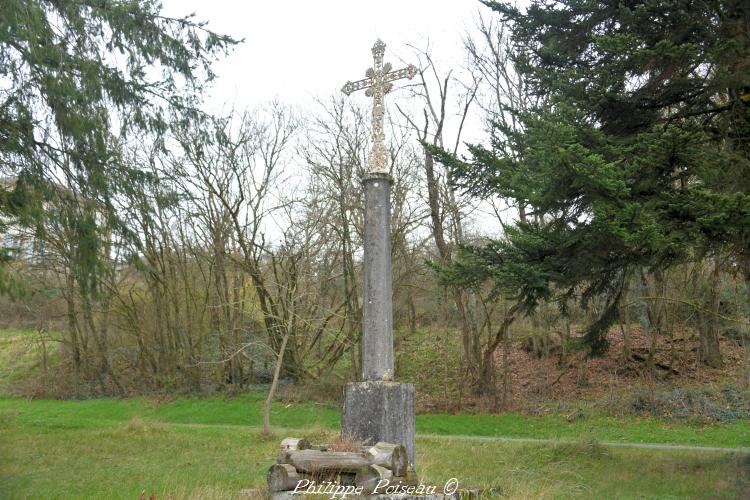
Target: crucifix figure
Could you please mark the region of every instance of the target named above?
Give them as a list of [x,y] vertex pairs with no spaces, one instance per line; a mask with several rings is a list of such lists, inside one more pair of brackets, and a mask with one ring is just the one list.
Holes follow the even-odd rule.
[[367,70],[365,79],[354,82],[348,81],[341,90],[347,95],[358,90],[366,89],[365,95],[373,98],[372,119],[372,149],[369,168],[370,172],[388,173],[385,150],[385,136],[383,128],[384,113],[384,95],[390,91],[393,86],[392,81],[404,78],[412,79],[416,74],[418,69],[411,64],[401,70],[391,71],[391,63],[382,63],[386,45],[379,38],[372,48],[374,62],[373,67]]

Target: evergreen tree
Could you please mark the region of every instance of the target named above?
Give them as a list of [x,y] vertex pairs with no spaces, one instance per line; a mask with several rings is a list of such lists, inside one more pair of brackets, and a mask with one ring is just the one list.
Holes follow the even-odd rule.
[[750,284],[750,4],[745,0],[654,0],[594,2],[589,0],[533,0],[525,12],[506,3],[486,2],[511,28],[516,55],[513,61],[533,94],[546,98],[526,113],[516,111],[523,124],[522,131],[495,128],[491,145],[470,147],[470,158],[462,160],[440,152],[441,159],[452,167],[457,185],[478,196],[500,195],[528,206],[532,217],[506,229],[506,240],[466,249],[463,264],[446,271],[448,279],[466,283],[492,279],[504,293],[518,294],[528,311],[542,300],[607,297],[602,317],[588,328],[585,338],[594,355],[607,349],[606,331],[618,312],[619,301],[629,276],[643,268],[658,270],[715,250],[729,251]]
[[0,101],[0,175],[4,180],[0,193],[0,235],[3,231],[2,221],[24,224],[42,233],[52,218],[65,218],[79,241],[75,268],[83,288],[96,287],[95,271],[106,248],[102,236],[124,231],[111,202],[118,192],[138,189],[144,174],[126,164],[121,153],[121,143],[148,134],[157,137],[166,132],[173,117],[188,121],[200,119],[199,98],[205,84],[214,77],[209,64],[237,42],[231,38],[211,32],[193,17],[171,18],[161,15],[161,5],[153,0],[0,0]]

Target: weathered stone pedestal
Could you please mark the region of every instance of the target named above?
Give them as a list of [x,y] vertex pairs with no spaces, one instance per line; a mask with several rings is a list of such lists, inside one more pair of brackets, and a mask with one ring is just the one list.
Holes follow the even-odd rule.
[[367,381],[347,384],[345,388],[342,418],[342,435],[349,436],[372,445],[381,441],[403,445],[406,449],[409,463],[414,468],[416,464],[415,459],[415,390],[413,384],[381,381]]

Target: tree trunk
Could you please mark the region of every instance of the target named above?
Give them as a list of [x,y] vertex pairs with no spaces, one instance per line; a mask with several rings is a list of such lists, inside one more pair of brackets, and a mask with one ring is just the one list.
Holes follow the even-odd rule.
[[75,293],[75,286],[73,274],[68,272],[66,276],[66,290],[65,297],[67,308],[67,316],[70,339],[70,346],[72,353],[76,376],[80,376],[82,365],[82,357],[81,348],[79,342],[79,327],[76,312],[74,299]]
[[[425,149],[425,172],[427,180],[428,203],[433,237],[442,263],[446,265],[450,264],[452,260],[450,249],[445,239],[443,223],[440,213],[440,197],[438,181],[434,171],[434,158],[430,152]],[[471,378],[472,385],[477,382],[481,385],[482,359],[479,355],[465,306],[462,291],[452,286],[452,293],[461,326],[463,354],[465,367]]]
[[372,494],[380,484],[381,489],[387,480],[389,487],[393,481],[393,474],[391,470],[375,465],[371,465],[357,471],[355,478],[355,486],[363,488],[363,493],[368,494]]
[[289,337],[289,331],[284,335],[278,355],[272,382],[269,392],[263,406],[263,433],[267,435],[271,434],[270,412],[271,406],[277,387],[283,362],[284,355]]
[[280,447],[282,451],[295,451],[300,450],[311,449],[311,443],[306,439],[290,438],[286,438],[282,440]]
[[638,293],[640,299],[639,321],[641,325],[643,334],[645,338],[650,338],[650,342],[648,355],[646,362],[650,375],[655,375],[654,357],[656,344],[656,337],[651,307],[641,298],[648,295],[648,285],[645,273],[641,270],[639,270]]
[[502,391],[501,408],[505,410],[510,407],[511,385],[510,374],[511,376],[510,357],[511,343],[507,328],[502,340],[503,348],[502,384]]
[[300,480],[305,478],[303,474],[298,473],[294,466],[287,464],[273,464],[270,468],[267,474],[267,481],[269,492],[278,492],[292,490],[296,488]]
[[570,318],[566,316],[564,320],[565,327],[563,333],[561,341],[561,345],[559,361],[558,366],[563,367],[567,364],[569,343],[571,338],[571,323]]
[[494,354],[502,341],[504,344],[504,364],[503,368],[504,384],[504,397],[508,395],[510,382],[509,375],[510,346],[509,341],[509,329],[514,320],[520,308],[520,303],[515,303],[506,311],[504,319],[493,338],[489,339],[482,356],[482,362],[479,385],[482,395],[494,397],[496,394],[494,364]]
[[629,326],[626,327],[624,323],[620,320],[620,327],[623,339],[623,344],[621,356],[621,360],[624,362],[631,358],[631,346],[630,331]]
[[354,473],[372,464],[372,460],[356,452],[338,452],[314,450],[302,450],[296,451],[283,452],[279,458],[292,465],[298,472],[314,473],[324,471],[349,472]]
[[700,350],[701,360],[707,365],[713,368],[720,368],[723,364],[720,350],[718,328],[719,328],[720,290],[720,271],[719,262],[715,261],[711,276],[711,284],[710,299],[711,313],[709,318],[704,323],[700,329]]
[[409,320],[409,331],[411,335],[416,334],[417,328],[417,316],[413,293],[413,287],[409,285],[407,287],[407,301]]
[[397,476],[404,476],[407,470],[408,460],[406,449],[403,445],[380,442],[371,447],[366,447],[365,451],[370,458],[372,463],[379,466],[384,467],[392,471]]

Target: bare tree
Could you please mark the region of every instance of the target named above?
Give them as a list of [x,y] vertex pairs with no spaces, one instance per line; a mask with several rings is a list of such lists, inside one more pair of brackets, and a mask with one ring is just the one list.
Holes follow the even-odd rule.
[[[435,64],[429,51],[414,49],[420,63],[419,84],[411,89],[423,104],[421,117],[412,116],[408,111],[398,107],[401,114],[411,127],[423,145],[423,165],[427,188],[427,204],[429,208],[431,230],[441,265],[449,265],[453,263],[458,246],[465,242],[464,216],[462,212],[463,205],[452,186],[449,170],[438,171],[434,157],[428,145],[446,149],[446,134],[447,122],[451,117],[447,108],[453,105],[451,93],[459,85],[451,70],[441,75]],[[477,298],[458,287],[449,287],[459,319],[462,337],[464,368],[472,385],[484,393],[491,394],[494,390],[491,385],[492,369],[482,367],[485,359],[482,355],[481,337],[474,312]],[[456,154],[461,143],[461,137],[466,118],[477,94],[479,80],[475,80],[458,96],[458,124],[448,150]],[[492,364],[492,356],[485,358]]]
[[[485,118],[485,128],[492,134],[493,144],[505,158],[518,159],[522,151],[512,135],[522,130],[520,115],[538,103],[539,97],[531,95],[528,91],[525,81],[516,70],[512,57],[513,52],[507,24],[493,16],[488,18],[478,15],[474,29],[465,35],[464,42],[469,61],[469,68],[477,88],[477,104],[481,109]],[[523,200],[505,200],[491,200],[496,213],[501,221],[500,211],[511,202],[517,204],[519,220],[525,221],[527,216],[527,208]]]

